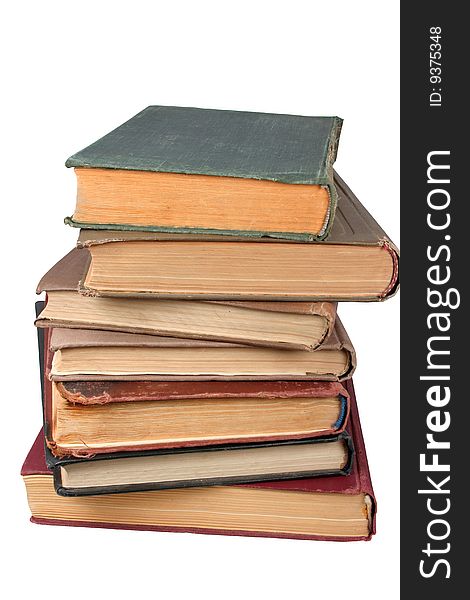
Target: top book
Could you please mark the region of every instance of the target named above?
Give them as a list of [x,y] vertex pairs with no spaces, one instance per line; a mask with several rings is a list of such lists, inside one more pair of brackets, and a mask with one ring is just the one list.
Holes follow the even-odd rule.
[[69,158],[65,165],[75,168],[78,185],[76,209],[72,217],[65,220],[72,226],[96,229],[139,230],[173,233],[221,234],[254,237],[270,237],[304,241],[318,241],[327,236],[333,222],[336,205],[336,192],[333,180],[333,169],[342,122],[339,117],[316,117],[163,106],[150,106],[113,131]]

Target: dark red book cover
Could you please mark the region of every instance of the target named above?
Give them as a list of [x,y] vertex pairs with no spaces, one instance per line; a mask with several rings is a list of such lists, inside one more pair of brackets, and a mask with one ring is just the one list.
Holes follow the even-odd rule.
[[[376,504],[370,476],[366,454],[352,381],[347,381],[346,386],[351,399],[351,432],[355,447],[355,458],[351,472],[348,476],[334,477],[322,477],[282,481],[242,484],[246,487],[293,491],[326,493],[357,494],[367,494],[370,498],[372,503],[371,512],[371,523],[369,535],[365,537],[334,537],[302,535],[281,532],[277,533],[251,531],[229,530],[183,527],[148,526],[62,520],[31,517],[32,522],[43,524],[80,526],[122,529],[187,532],[196,533],[232,535],[242,535],[260,537],[270,537],[343,541],[368,540],[375,532]],[[27,457],[21,472],[23,476],[45,474],[52,476],[46,465],[44,450],[44,436],[41,430]]]

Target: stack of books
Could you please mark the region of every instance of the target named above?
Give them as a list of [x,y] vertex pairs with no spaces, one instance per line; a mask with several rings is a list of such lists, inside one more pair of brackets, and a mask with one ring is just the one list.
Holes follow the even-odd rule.
[[356,366],[355,350],[336,312],[338,301],[380,301],[395,293],[398,283],[398,250],[333,169],[342,122],[338,117],[313,117],[152,106],[66,161],[76,171],[78,189],[75,213],[65,221],[80,229],[77,246],[42,278],[37,291],[46,293],[46,301],[36,305],[45,424],[26,460],[22,471],[34,523],[335,540],[369,539],[374,532],[376,508],[351,377]]

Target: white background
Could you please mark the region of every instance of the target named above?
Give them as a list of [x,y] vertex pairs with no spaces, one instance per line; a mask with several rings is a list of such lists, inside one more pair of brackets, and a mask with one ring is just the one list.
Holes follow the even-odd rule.
[[163,533],[113,531],[31,525],[19,469],[41,423],[40,396],[33,311],[36,284],[42,274],[75,244],[76,232],[61,223],[74,209],[75,176],[62,165],[69,155],[84,147],[151,103],[314,115],[339,115],[345,119],[336,168],[392,238],[398,243],[399,196],[398,163],[399,122],[398,51],[398,2],[355,1],[225,2],[221,1],[161,2],[130,1],[28,2],[18,0],[2,12],[0,37],[2,68],[1,153],[3,318],[2,341],[2,528],[5,547],[3,583],[13,596],[80,599],[148,597],[185,598],[256,598],[317,597],[333,593],[357,600],[365,597],[398,598],[399,489],[398,484],[398,298],[379,304],[340,305],[340,314],[356,347],[359,362],[355,383],[373,480],[379,504],[377,536],[369,543],[327,543]]

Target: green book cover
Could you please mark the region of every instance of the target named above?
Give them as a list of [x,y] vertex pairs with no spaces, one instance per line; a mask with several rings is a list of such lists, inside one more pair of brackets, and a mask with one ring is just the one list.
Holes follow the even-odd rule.
[[[320,234],[277,232],[224,232],[258,237],[266,235],[310,241],[326,237],[332,224],[336,205],[336,193],[333,181],[333,169],[342,122],[339,117],[319,117],[163,106],[149,106],[128,121],[89,146],[70,157],[65,164],[70,167],[115,169],[220,176],[271,181],[290,184],[319,185],[327,187],[331,206]],[[147,229],[155,231],[175,231],[175,228],[135,227],[125,225],[99,224],[107,229]],[[81,227],[97,227],[67,219],[68,224]],[[192,229],[196,233],[215,233],[209,230]]]

